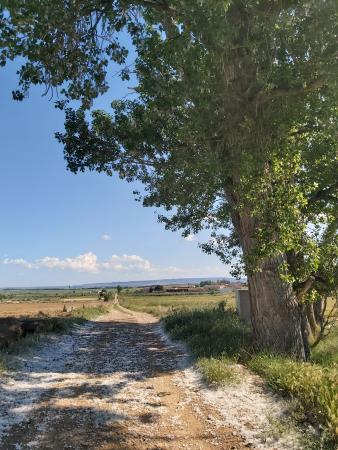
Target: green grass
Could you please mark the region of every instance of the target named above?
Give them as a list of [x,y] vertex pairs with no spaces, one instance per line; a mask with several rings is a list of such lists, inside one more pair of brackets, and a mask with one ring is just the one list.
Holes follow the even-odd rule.
[[338,324],[332,330],[331,328],[329,335],[316,346],[313,350],[311,356],[312,361],[321,365],[330,367],[335,365],[338,366]]
[[[332,362],[331,351],[337,344],[337,335],[334,331],[314,353],[313,358],[317,363],[303,363],[280,356],[257,353],[251,345],[250,332],[249,326],[240,321],[232,309],[224,310],[209,307],[196,310],[182,309],[170,314],[163,319],[164,326],[172,338],[184,341],[196,359],[204,377],[209,383],[220,384],[236,381],[236,373],[231,366],[231,362],[241,362],[263,377],[274,390],[281,394],[290,396],[296,400],[298,405],[298,421],[306,420],[321,426],[330,437],[326,439],[325,448],[333,448],[338,429],[338,379],[337,366]],[[324,357],[326,349],[330,350],[326,358]],[[319,360],[324,360],[325,364],[320,365]]]
[[210,358],[203,357],[198,359],[197,365],[204,380],[210,384],[219,386],[233,384],[237,383],[239,379],[238,375],[234,369],[232,361],[225,357],[215,358],[212,357]]
[[160,294],[145,294],[127,295],[122,292],[119,301],[123,307],[152,314],[158,317],[164,317],[173,310],[190,309],[188,310],[199,308],[202,306],[212,308],[218,305],[219,302],[226,301],[229,306],[234,307],[235,302],[233,294],[229,293],[223,294],[219,293],[211,294]]
[[13,289],[9,290],[5,290],[0,290],[0,302],[13,301],[40,301],[57,300],[61,300],[67,298],[74,298],[97,297],[97,289]]
[[338,428],[338,372],[336,367],[323,367],[317,364],[305,363],[301,363],[284,357],[280,357],[273,355],[264,355],[258,354],[251,357],[247,363],[248,367],[266,379],[271,387],[277,391],[291,396],[299,401],[299,415],[305,417],[315,423],[319,423],[333,436],[337,434]]

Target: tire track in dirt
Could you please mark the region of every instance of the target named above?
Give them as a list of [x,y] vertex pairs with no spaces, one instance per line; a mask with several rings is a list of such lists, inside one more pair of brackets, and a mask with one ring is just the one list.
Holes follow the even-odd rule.
[[242,449],[247,448],[241,437],[235,431],[224,424],[224,418],[209,404],[203,401],[198,390],[187,389],[177,381],[189,363],[187,356],[179,346],[169,344],[162,338],[157,320],[148,315],[115,309],[109,314],[74,331],[71,336],[60,336],[37,351],[30,361],[21,361],[15,374],[10,374],[3,384],[0,399],[5,400],[2,414],[7,413],[8,420],[0,447],[5,450],[88,449],[116,450],[205,449]]

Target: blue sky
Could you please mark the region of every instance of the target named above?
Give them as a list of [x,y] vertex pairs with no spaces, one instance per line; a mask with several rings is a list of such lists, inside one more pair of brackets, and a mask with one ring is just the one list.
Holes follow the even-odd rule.
[[[16,66],[12,65],[0,70],[0,128],[1,132],[0,153],[1,162],[0,191],[1,216],[0,251],[0,287],[65,285],[78,283],[207,276],[228,276],[230,270],[220,262],[216,256],[205,255],[198,247],[198,241],[205,240],[207,235],[185,239],[179,234],[164,230],[163,224],[158,224],[155,209],[145,208],[133,200],[133,186],[115,176],[111,178],[97,173],[72,174],[66,170],[62,147],[54,137],[54,132],[63,129],[63,113],[55,109],[52,102],[41,96],[43,89],[33,88],[27,100],[15,103],[11,98],[11,91],[15,88]],[[96,102],[96,107],[107,107],[113,98],[119,98],[126,94],[128,84],[124,85],[115,78],[110,92]]]

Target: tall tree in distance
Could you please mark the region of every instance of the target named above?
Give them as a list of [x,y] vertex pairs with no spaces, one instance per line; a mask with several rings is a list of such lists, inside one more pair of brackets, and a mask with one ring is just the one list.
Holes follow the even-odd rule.
[[[214,252],[226,263],[240,258],[249,283],[254,338],[257,345],[306,359],[308,352],[309,322],[308,305],[337,289],[337,202],[338,182],[337,131],[338,5],[335,0],[306,1],[256,0],[148,0],[122,1],[30,0],[25,2],[1,0],[2,14],[0,24],[0,42],[3,63],[20,55],[28,59],[21,69],[19,90],[14,91],[14,98],[23,99],[31,84],[44,84],[47,92],[59,89],[61,96],[56,105],[66,109],[65,132],[56,134],[63,146],[68,167],[72,172],[94,170],[111,175],[116,172],[128,181],[138,179],[145,185],[145,194],[136,193],[145,206],[163,207],[167,213],[159,217],[168,229],[181,230],[185,235],[206,228],[211,230],[211,241],[202,245],[205,251]],[[95,97],[108,89],[110,60],[122,65],[120,75],[124,80],[133,79],[133,96],[129,99],[113,102],[109,111],[93,110],[89,119],[85,111]],[[119,41],[120,33],[129,33],[137,56],[131,67],[126,65],[127,51]],[[83,105],[77,110],[69,109],[67,101],[80,99]]]

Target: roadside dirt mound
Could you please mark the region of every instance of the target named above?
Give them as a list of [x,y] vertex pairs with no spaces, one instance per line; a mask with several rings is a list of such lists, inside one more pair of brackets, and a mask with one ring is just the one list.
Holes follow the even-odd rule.
[[14,318],[2,318],[0,321],[0,347],[7,347],[11,345],[17,341],[23,334],[22,326],[21,321]]

